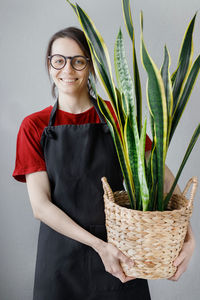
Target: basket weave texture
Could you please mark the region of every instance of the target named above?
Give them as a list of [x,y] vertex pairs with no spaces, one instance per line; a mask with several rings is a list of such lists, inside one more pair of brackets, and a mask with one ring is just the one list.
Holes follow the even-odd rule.
[[[118,191],[113,193],[105,177],[102,180],[104,192],[104,197],[106,224],[108,242],[112,243],[126,255],[134,260],[134,267],[130,267],[124,263],[121,264],[125,274],[132,277],[147,279],[154,279],[169,278],[175,273],[177,268],[173,264],[181,249],[186,235],[189,220],[192,213],[193,205],[193,201],[197,186],[197,178],[193,177],[189,180],[182,195],[173,194],[168,206],[169,210],[163,211],[148,211],[144,212],[127,208],[129,205],[129,199],[126,191]],[[189,201],[185,196],[191,184],[193,184]]]

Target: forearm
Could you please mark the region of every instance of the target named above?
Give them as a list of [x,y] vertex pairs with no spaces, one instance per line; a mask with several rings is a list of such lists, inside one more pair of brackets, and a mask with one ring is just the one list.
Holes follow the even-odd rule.
[[91,234],[76,223],[70,217],[54,204],[52,203],[51,198],[51,190],[49,180],[46,171],[42,171],[40,172],[36,172],[31,174],[27,174],[26,177],[28,192],[33,212],[35,218],[40,220],[47,225],[52,228],[56,231],[64,235],[87,245],[92,247],[96,250],[99,246],[104,244],[105,242],[99,239]]
[[45,203],[43,203],[37,218],[47,225],[52,228],[56,231],[64,235],[82,243],[91,247],[97,250],[104,242],[90,233],[80,226],[75,222],[65,213],[50,201],[45,201]]

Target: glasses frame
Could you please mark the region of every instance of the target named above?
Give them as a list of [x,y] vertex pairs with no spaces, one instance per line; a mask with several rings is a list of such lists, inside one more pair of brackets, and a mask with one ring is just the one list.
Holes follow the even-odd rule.
[[[84,70],[87,66],[89,61],[90,61],[90,59],[84,56],[80,55],[70,56],[66,56],[59,54],[56,54],[48,56],[48,58],[50,62],[50,64],[52,67],[53,68],[57,70],[61,70],[62,69],[66,66],[67,62],[67,59],[70,59],[70,63],[73,69],[77,70],[75,71],[80,71]],[[77,69],[73,66],[72,61],[72,60],[77,57],[81,57],[85,59],[86,59],[86,65],[81,69]],[[65,64],[60,68],[55,68],[52,64],[52,58],[55,56],[60,56],[64,58],[65,60]]]

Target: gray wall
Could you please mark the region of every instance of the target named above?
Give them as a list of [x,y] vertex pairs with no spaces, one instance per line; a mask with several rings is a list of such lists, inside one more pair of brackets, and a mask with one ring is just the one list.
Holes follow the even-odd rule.
[[[50,93],[49,81],[44,66],[44,55],[48,40],[53,33],[62,28],[72,25],[78,25],[76,18],[66,1],[40,0],[31,1],[19,0],[5,0],[0,2],[0,39],[1,57],[0,61],[1,75],[1,108],[0,112],[1,150],[1,181],[0,228],[0,300],[31,300],[39,223],[33,217],[25,184],[15,182],[11,175],[14,167],[16,136],[21,122],[24,117],[53,103]],[[142,8],[144,15],[144,36],[149,51],[156,62],[160,66],[162,62],[164,44],[167,43],[172,59],[171,72],[175,69],[178,56],[178,52],[185,29],[196,10],[200,8],[200,0],[153,0],[149,1],[132,1],[132,11],[134,8],[134,20],[137,46],[137,50],[139,54],[139,13]],[[149,281],[153,300],[179,300],[195,300],[200,299],[200,286],[199,282],[200,266],[199,251],[200,241],[199,236],[200,228],[199,215],[200,205],[198,189],[194,205],[194,210],[191,221],[197,243],[195,251],[187,271],[177,283],[166,280]],[[77,1],[93,18],[97,27],[102,34],[107,44],[113,59],[113,51],[114,41],[120,25],[122,26],[125,38],[127,51],[131,57],[130,42],[124,27],[122,16],[120,0],[103,0],[99,1],[85,0]],[[171,170],[176,173],[195,127],[199,121],[200,101],[200,78],[198,78],[187,108],[176,132],[167,157],[167,163]],[[198,141],[179,181],[180,187],[183,189],[188,179],[195,175],[199,177],[200,173],[199,151],[200,141]],[[200,52],[200,16],[198,15],[195,29],[194,48],[194,57]],[[146,75],[141,66],[144,106],[144,112],[147,112],[145,96]]]

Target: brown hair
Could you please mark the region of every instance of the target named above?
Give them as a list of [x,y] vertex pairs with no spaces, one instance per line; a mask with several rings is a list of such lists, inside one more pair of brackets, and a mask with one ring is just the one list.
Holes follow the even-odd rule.
[[[47,48],[45,62],[46,60],[46,67],[49,75],[50,77],[49,70],[49,61],[48,56],[52,55],[51,54],[52,46],[54,41],[59,38],[70,38],[74,40],[79,46],[83,52],[86,57],[90,58],[90,63],[89,61],[91,72],[96,80],[96,77],[94,67],[92,61],[90,50],[85,36],[83,31],[75,27],[68,27],[55,33],[50,39]],[[88,80],[88,88],[89,94],[94,95],[94,91],[92,89],[90,81],[90,77]],[[55,83],[53,83],[52,88],[52,93],[53,97],[56,97],[56,93],[55,91],[56,87]]]

